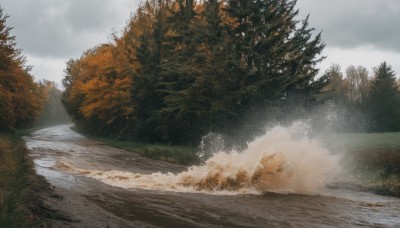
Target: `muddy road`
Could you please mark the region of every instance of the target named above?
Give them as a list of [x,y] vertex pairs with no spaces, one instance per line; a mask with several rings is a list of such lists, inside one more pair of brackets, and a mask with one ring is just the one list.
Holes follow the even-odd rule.
[[[134,153],[110,147],[87,138],[71,130],[71,125],[62,125],[39,130],[25,137],[29,151],[34,160],[37,173],[44,176],[59,197],[45,198],[45,203],[52,208],[63,212],[69,218],[49,221],[55,227],[359,227],[400,227],[400,198],[379,196],[374,194],[345,189],[337,186],[318,194],[273,193],[268,191],[261,194],[237,194],[230,192],[214,194],[210,192],[182,191],[172,188],[162,190],[168,183],[150,183],[152,188],[144,184],[130,185],[130,178],[156,176],[158,181],[162,178],[167,182],[176,174],[185,171],[187,167],[149,159]],[[172,177],[165,179],[165,173]]]

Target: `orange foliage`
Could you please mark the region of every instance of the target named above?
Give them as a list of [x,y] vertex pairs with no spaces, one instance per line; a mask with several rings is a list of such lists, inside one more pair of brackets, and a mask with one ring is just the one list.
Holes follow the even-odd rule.
[[101,120],[110,125],[114,121],[116,116],[128,116],[132,111],[129,105],[130,97],[131,77],[121,77],[119,72],[123,71],[114,58],[113,53],[113,46],[109,45],[102,45],[86,53],[73,67],[78,74],[74,75],[74,82],[70,89],[70,94],[67,98],[67,102],[80,102],[78,108],[83,117],[87,119],[94,118]]
[[35,118],[39,116],[43,106],[45,98],[44,92],[44,88],[35,83],[32,77],[18,65],[14,65],[8,72],[0,72],[0,108],[1,106],[0,115],[0,128],[17,127],[24,127],[32,124]]

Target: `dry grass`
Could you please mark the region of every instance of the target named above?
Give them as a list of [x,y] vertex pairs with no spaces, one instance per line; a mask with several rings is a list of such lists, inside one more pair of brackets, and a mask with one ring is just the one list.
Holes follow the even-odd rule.
[[387,195],[400,196],[400,149],[382,148],[373,148],[371,149],[367,149],[352,151],[346,158],[346,165],[352,173],[357,174],[363,186],[377,193]]
[[26,208],[23,207],[24,201],[23,196],[26,189],[26,176],[24,173],[27,169],[23,154],[24,150],[23,143],[13,136],[2,134],[0,137],[0,206],[1,210],[0,219],[0,223],[4,227],[19,227],[26,226],[25,217]]
[[343,163],[344,167],[355,180],[364,188],[380,194],[400,196],[400,132],[393,132],[389,133],[361,133],[331,134],[325,136],[323,142],[332,152],[343,156]]
[[34,193],[43,187],[37,187],[37,177],[33,168],[32,162],[28,156],[23,140],[15,134],[0,134],[0,223],[2,228],[10,227],[42,227],[44,224],[38,216],[39,211],[37,210],[41,205]]

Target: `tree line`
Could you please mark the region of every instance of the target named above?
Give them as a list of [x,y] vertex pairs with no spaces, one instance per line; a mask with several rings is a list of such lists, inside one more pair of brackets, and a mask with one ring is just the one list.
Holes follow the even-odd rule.
[[42,109],[41,114],[37,118],[35,122],[35,126],[48,126],[62,124],[70,123],[71,121],[68,115],[62,102],[62,96],[63,92],[59,89],[56,83],[51,81],[44,80],[39,83],[45,89],[46,99]]
[[197,1],[189,0],[150,0],[141,4],[128,22],[121,35],[115,35],[110,43],[100,45],[87,51],[78,59],[72,59],[68,62],[63,82],[65,87],[64,100],[67,110],[79,127],[87,132],[114,137],[146,141],[176,144],[198,144],[202,136],[214,132],[232,138],[261,130],[260,123],[249,124],[248,120],[256,118],[254,113],[262,113],[266,119],[273,118],[267,114],[269,110],[288,100],[301,100],[303,105],[311,105],[317,102],[316,97],[328,81],[328,76],[317,78],[318,70],[315,66],[325,58],[319,55],[325,46],[321,39],[321,34],[313,35],[314,29],[308,26],[308,17],[301,21],[297,20],[296,1],[282,0],[276,1],[254,0],[250,1],[236,0],[219,1],[215,0]]
[[32,126],[36,118],[39,116],[47,96],[45,87],[35,82],[33,77],[30,73],[30,67],[26,65],[26,61],[22,51],[16,47],[15,37],[9,33],[13,29],[6,24],[8,16],[5,14],[0,5],[0,131],[12,128],[20,128]]
[[324,73],[330,77],[330,83],[323,89],[331,102],[333,102],[339,107],[343,107],[342,118],[347,119],[343,123],[347,125],[347,129],[343,126],[336,126],[344,129],[340,130],[349,131],[349,130],[356,131],[376,132],[395,131],[400,131],[400,80],[396,78],[396,74],[392,68],[387,62],[384,62],[374,68],[371,74],[364,66],[350,66],[346,68],[344,75],[339,65],[334,64]]

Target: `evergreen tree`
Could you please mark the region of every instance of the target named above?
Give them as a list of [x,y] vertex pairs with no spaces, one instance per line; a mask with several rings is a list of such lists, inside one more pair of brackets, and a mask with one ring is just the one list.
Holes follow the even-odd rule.
[[308,28],[308,16],[299,27],[298,22],[294,19],[298,14],[298,10],[295,10],[296,1],[289,1],[285,0],[275,1],[269,1],[255,0],[251,1],[235,0],[230,0],[226,10],[230,16],[235,20],[231,28],[231,35],[236,38],[231,45],[236,50],[237,58],[240,59],[239,66],[236,67],[242,71],[237,73],[241,74],[240,82],[241,100],[239,101],[243,106],[262,105],[272,98],[280,98],[283,91],[289,96],[287,97],[296,96],[300,93],[311,92],[316,92],[313,87],[321,88],[312,82],[318,71],[314,66],[323,59],[323,57],[317,58],[323,49],[324,45],[321,40],[321,34],[312,37],[313,29]]
[[132,75],[134,81],[132,89],[133,114],[134,118],[133,125],[133,137],[139,137],[145,140],[154,141],[159,141],[161,136],[157,134],[156,129],[160,123],[157,118],[157,114],[163,106],[163,101],[160,90],[158,87],[161,80],[160,72],[162,55],[162,43],[168,28],[165,23],[166,17],[166,8],[163,1],[159,1],[157,2],[147,3],[146,17],[154,19],[152,24],[149,30],[145,30],[139,38],[139,45],[136,49],[136,57],[139,67],[136,74]]
[[158,134],[162,135],[165,142],[184,143],[190,139],[190,123],[193,119],[188,119],[185,110],[184,104],[181,102],[184,91],[189,88],[196,78],[196,75],[189,61],[196,51],[196,43],[193,39],[193,21],[196,16],[196,12],[194,11],[195,3],[193,0],[177,0],[174,4],[167,19],[168,25],[168,30],[165,36],[162,48],[163,54],[163,58],[160,67],[160,81],[157,86],[162,94],[163,100],[163,108],[156,114],[160,124],[157,128]]
[[400,95],[396,81],[395,73],[392,69],[392,67],[385,62],[384,62],[375,69],[375,77],[372,83],[371,91],[370,92],[368,98],[367,108],[369,112],[370,121],[371,123],[370,130],[375,131],[393,131],[400,130]]

